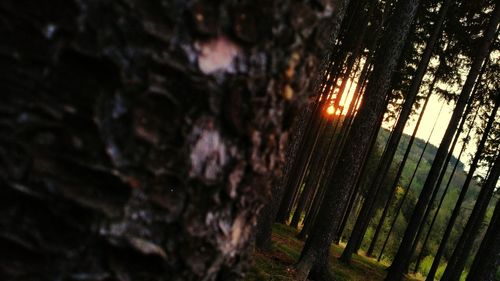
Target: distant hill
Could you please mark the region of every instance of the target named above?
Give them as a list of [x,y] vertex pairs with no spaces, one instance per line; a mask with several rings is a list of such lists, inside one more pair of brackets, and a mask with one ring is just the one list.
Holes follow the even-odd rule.
[[[432,144],[429,143],[426,148],[421,162],[418,168],[412,187],[416,192],[420,192],[426,179],[428,171],[430,170],[438,148]],[[418,138],[416,138],[412,146],[412,149],[405,166],[400,184],[406,187],[407,186],[416,167],[420,156],[425,146],[426,141]],[[444,188],[448,180],[455,163],[458,161],[458,165],[453,177],[450,188],[454,189],[455,188],[461,189],[466,177],[464,169],[465,166],[462,159],[460,161],[454,156],[453,155],[447,168],[447,173],[444,178],[440,188]],[[411,136],[404,134],[398,147],[393,164],[393,169],[397,171],[398,165],[402,159],[410,140]],[[378,135],[377,144],[382,152],[390,135],[390,131],[384,128],[383,128]],[[471,191],[476,191],[477,193],[479,187],[477,182],[472,182]]]
[[[438,214],[423,255],[429,261],[436,251],[447,223],[461,191],[467,175],[464,169],[464,159],[460,161],[453,156],[447,167],[447,172],[444,177],[430,215],[425,223],[427,232],[432,217],[434,216],[437,204],[441,198],[450,177],[454,164],[458,162],[457,168],[451,180],[450,185]],[[400,213],[397,217],[392,234],[387,245],[387,250],[384,254],[385,258],[392,259],[398,248],[413,210],[426,179],[437,151],[437,146],[429,144],[426,148],[409,191]],[[421,139],[415,139],[396,191],[396,195],[391,200],[391,207],[381,233],[385,237],[389,230],[389,223],[396,215],[395,211],[398,204],[402,199],[402,195],[408,188],[410,180],[415,169],[419,158],[425,146],[426,141]],[[371,242],[372,236],[380,217],[399,166],[410,139],[409,135],[403,135],[399,145],[392,165],[388,175],[383,184],[381,196],[377,202],[375,213],[361,247],[366,250]],[[458,239],[466,223],[480,190],[480,184],[475,178],[471,183],[450,237],[451,245]],[[379,164],[379,160],[389,137],[390,133],[387,129],[382,129],[378,135],[376,148],[371,154],[367,163],[366,170],[361,180],[362,184],[362,197],[366,196],[366,192],[370,186],[375,172]],[[346,233],[351,232],[357,216],[350,216],[346,226]],[[493,212],[493,206],[497,200],[491,200],[490,205],[486,214],[485,222],[488,222]],[[448,247],[445,251],[445,257],[449,256],[454,248]],[[473,246],[473,254],[479,245],[480,239],[477,239]],[[381,249],[381,243],[377,243],[375,250],[378,254]],[[482,236],[486,228],[482,227],[478,236]],[[469,263],[474,255],[470,254]],[[368,200],[364,198],[359,200]]]

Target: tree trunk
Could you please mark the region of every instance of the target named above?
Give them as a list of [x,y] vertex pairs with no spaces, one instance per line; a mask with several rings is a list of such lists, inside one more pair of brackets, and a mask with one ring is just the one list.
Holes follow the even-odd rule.
[[[456,245],[451,257],[448,262],[445,272],[443,273],[442,280],[459,280],[472,246],[484,217],[489,202],[492,196],[500,174],[500,157],[498,156],[488,178],[481,190],[468,221],[460,238]],[[498,109],[498,101],[497,103],[496,109]],[[442,242],[445,242],[444,237]]]
[[[400,202],[396,208],[394,217],[391,222],[390,226],[379,255],[377,260],[380,261],[391,234],[397,220],[397,218],[400,212],[402,207],[411,187],[416,174],[422,160],[431,137],[433,133],[442,110],[443,106],[442,106],[437,116],[430,133],[423,148],[409,182],[407,187],[400,201]],[[398,177],[396,177],[395,181],[399,181]]]
[[474,281],[478,280],[491,281],[495,281],[495,274],[500,265],[500,200],[497,200],[496,206],[488,228],[479,248],[468,274],[466,281]]
[[435,76],[431,85],[429,91],[414,129],[409,141],[407,148],[401,162],[399,163],[399,167],[389,193],[389,195],[378,223],[375,232],[373,236],[368,250],[366,254],[367,256],[371,257],[375,248],[376,243],[389,209],[391,200],[394,195],[396,190],[407,160],[409,155],[418,130],[420,124],[425,112],[427,105],[432,94],[432,90],[437,79]]
[[446,0],[443,5],[440,12],[440,17],[434,28],[434,30],[427,44],[409,89],[399,117],[394,129],[388,141],[387,149],[383,155],[378,166],[376,173],[368,192],[367,196],[370,200],[366,200],[356,221],[355,225],[348,243],[341,257],[342,261],[349,263],[352,255],[357,250],[354,245],[360,245],[365,234],[374,211],[375,204],[379,196],[384,179],[385,179],[396,152],[407,121],[410,115],[420,87],[434,49],[435,44],[438,40],[444,20],[448,10],[451,0]]
[[[291,131],[293,142],[289,146],[286,155],[286,163],[280,184],[275,187],[275,192],[273,193],[272,202],[268,202],[273,206],[277,205],[278,207],[275,214],[271,212],[266,212],[268,217],[262,217],[262,221],[266,220],[271,222],[266,224],[266,232],[270,233],[272,224],[275,221],[285,223],[289,209],[288,209],[291,204],[296,185],[292,183],[299,168],[304,151],[302,149],[305,145],[316,109],[314,109],[318,106],[319,94],[310,105],[308,104],[300,117],[300,123],[297,129]],[[271,207],[267,207],[270,211]]]
[[425,210],[434,189],[436,181],[443,166],[445,158],[456,128],[459,122],[481,68],[486,56],[488,55],[490,46],[497,28],[498,22],[500,16],[499,5],[496,5],[495,10],[489,24],[488,30],[486,32],[481,45],[478,49],[465,83],[463,87],[444,136],[439,147],[432,165],[418,200],[404,236],[393,263],[386,278],[387,281],[398,281],[402,279],[404,270],[408,261],[411,249],[418,227],[422,221]]
[[[416,261],[414,272],[417,272],[420,262],[423,257],[423,253],[425,248],[434,224],[437,218],[439,211],[444,200],[448,190],[462,154],[465,150],[466,146],[466,141],[463,144],[457,160],[454,166],[442,195],[436,211],[430,225],[423,243],[421,251]],[[468,115],[474,106],[474,99],[470,98],[472,99],[467,106],[456,136],[453,142],[452,147],[449,152],[447,158],[445,162],[448,163],[453,155],[454,148],[458,140],[461,131],[466,121]],[[488,64],[486,60],[481,70],[477,81],[473,91],[473,96],[475,95],[481,82],[481,78]],[[475,123],[474,123],[479,112],[479,110],[477,110],[471,123],[465,140],[468,140],[469,137]],[[447,169],[443,169],[437,184],[438,188],[439,187],[446,173]],[[420,234],[417,234],[417,238],[415,239],[413,247],[415,248],[418,242],[418,238]],[[435,269],[431,268],[429,275],[434,271],[432,270],[437,270],[437,264]],[[431,198],[431,202],[435,201]],[[427,214],[423,216],[427,218]],[[434,191],[437,193],[437,190]]]
[[[474,102],[472,97],[471,97],[463,115],[460,123],[457,129],[452,143],[445,160],[443,164],[443,168],[435,185],[435,187],[427,205],[423,216],[422,223],[418,227],[409,255],[410,257],[415,253],[420,237],[423,232],[425,225],[425,223],[430,214],[432,210],[433,205],[447,171],[449,163],[453,155],[453,152],[463,130],[466,121],[469,114],[473,107]],[[405,272],[408,272],[410,263],[410,259],[409,258],[405,267]]]
[[[470,123],[470,127],[462,145],[460,152],[455,163],[448,179],[448,181],[442,194],[437,207],[435,211],[427,232],[423,242],[422,243],[421,249],[415,263],[414,273],[416,273],[420,265],[421,260],[424,256],[426,247],[430,237],[432,230],[437,218],[442,205],[447,194],[453,178],[455,174],[457,168],[463,154],[467,146],[467,141],[474,126],[475,121],[478,113],[477,110],[473,119]],[[413,244],[417,243],[418,239]],[[453,152],[453,149],[449,150]]]
[[329,275],[327,264],[329,249],[334,233],[338,226],[351,187],[355,184],[357,171],[361,168],[363,159],[369,147],[371,136],[380,115],[382,115],[384,110],[383,106],[392,75],[401,53],[405,40],[419,4],[418,0],[399,1],[393,18],[384,36],[384,40],[375,60],[375,67],[366,91],[362,104],[350,131],[338,162],[333,171],[329,184],[329,188],[326,192],[313,228],[306,242],[297,266],[298,280],[305,280],[312,268],[312,274],[321,278],[325,274]]
[[454,280],[459,280],[472,246],[482,223],[487,209],[488,204],[492,196],[500,174],[500,156],[498,156],[488,178],[483,186],[474,206],[474,207],[462,234],[457,243],[445,270],[441,279],[447,281]]
[[289,109],[302,102],[312,87],[311,73],[317,73],[327,47],[333,46],[324,38],[337,29],[342,17],[329,11],[348,1],[321,1],[327,7],[290,1],[111,1],[67,0],[48,3],[37,1],[0,1],[2,43],[0,54],[2,97],[0,108],[0,246],[0,280],[240,280],[248,264],[257,213],[270,193],[269,182],[283,162],[283,149],[293,114]]
[[499,104],[497,101],[495,107],[490,116],[486,127],[477,149],[473,160],[470,167],[469,171],[465,180],[454,208],[451,215],[435,256],[430,270],[427,276],[427,280],[433,280],[439,266],[440,260],[444,252],[445,248],[454,226],[454,224],[459,215],[462,210],[461,206],[464,200],[470,184],[473,178],[476,169],[479,162],[491,129],[493,125],[495,119]]
[[319,137],[318,134],[324,125],[321,119],[321,110],[325,101],[320,101],[318,96],[318,99],[314,105],[314,108],[311,114],[307,129],[302,137],[303,141],[294,164],[294,172],[289,175],[290,179],[287,179],[287,185],[285,194],[280,203],[280,206],[277,214],[276,221],[280,223],[287,223],[293,206],[296,198],[300,193],[300,188],[306,173],[310,160]]
[[[312,151],[312,153],[314,158],[309,169],[309,174],[307,178],[304,182],[304,186],[295,209],[293,213],[292,219],[290,223],[290,226],[297,228],[306,204],[308,201],[312,193],[315,191],[317,183],[321,173],[322,166],[325,156],[324,148],[325,148],[323,143],[320,143],[319,149]],[[325,127],[323,134],[320,135],[321,137],[325,135],[324,132],[329,129]],[[329,149],[329,144],[327,150]],[[329,126],[327,123],[327,127]]]
[[291,129],[292,139],[287,146],[285,157],[285,164],[283,168],[283,172],[279,179],[272,187],[272,191],[271,200],[263,207],[258,216],[257,226],[255,236],[255,241],[256,247],[267,250],[271,248],[272,227],[274,223],[280,202],[281,202],[285,191],[286,184],[292,174],[292,170],[303,138],[306,127],[310,117],[314,102],[310,104],[306,104]]
[[[377,28],[377,37],[372,43],[369,49],[372,50],[367,56],[365,62],[361,71],[360,77],[357,83],[355,91],[356,99],[355,97],[356,102],[350,104],[349,112],[352,112],[354,108],[358,105],[362,90],[364,88],[367,81],[374,56],[373,53],[381,36],[380,35],[386,19],[388,14],[388,4],[385,5],[384,14],[382,20]],[[342,220],[336,233],[336,237],[334,239],[334,243],[338,244],[352,209],[354,201],[357,196],[360,185],[359,179],[354,188],[351,192],[348,203],[343,213]],[[346,132],[350,129],[354,116],[353,114],[349,113],[347,115],[349,120]],[[371,154],[371,151],[375,143],[373,143],[370,148],[367,156]],[[361,170],[360,175],[364,174],[364,166]],[[365,164],[366,159],[362,160]],[[342,134],[347,136],[346,133]]]

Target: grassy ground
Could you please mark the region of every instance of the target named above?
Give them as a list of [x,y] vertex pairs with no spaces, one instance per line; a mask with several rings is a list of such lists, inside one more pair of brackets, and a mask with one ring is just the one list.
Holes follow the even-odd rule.
[[[293,265],[298,258],[302,248],[303,242],[295,238],[296,230],[282,225],[275,225],[273,232],[273,246],[272,251],[267,252],[256,250],[254,254],[254,263],[252,268],[245,280],[247,281],[268,280],[280,281],[287,280],[294,280],[294,274]],[[352,265],[346,265],[339,262],[338,259],[342,252],[342,248],[333,244],[331,248],[331,269],[334,275],[336,281],[376,281],[383,280],[386,274],[385,269],[387,266],[377,262],[373,259],[362,256],[354,255]],[[421,280],[414,277],[409,277],[407,281],[416,281]]]

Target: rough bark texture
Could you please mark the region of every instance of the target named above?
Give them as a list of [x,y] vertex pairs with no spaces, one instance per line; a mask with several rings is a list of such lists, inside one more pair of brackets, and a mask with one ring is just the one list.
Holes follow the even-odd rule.
[[411,218],[400,246],[386,278],[387,281],[398,281],[402,279],[404,270],[408,262],[409,256],[418,227],[422,221],[425,209],[428,204],[444,162],[455,131],[462,115],[465,107],[470,96],[471,91],[479,74],[480,70],[485,58],[488,54],[491,43],[497,28],[498,23],[500,16],[500,7],[497,5],[491,19],[487,30],[480,46],[477,51],[465,83],[462,89],[446,131],[443,137],[430,170],[427,177]]
[[265,205],[258,216],[257,227],[255,237],[257,247],[263,249],[269,249],[271,245],[272,226],[274,224],[279,205],[282,200],[286,185],[292,173],[292,169],[295,162],[309,117],[311,113],[311,106],[306,105],[292,127],[291,131],[292,137],[287,146],[286,151],[285,162],[281,176],[275,178],[272,188],[272,198]]
[[43,2],[6,0],[0,2],[0,54],[2,97],[0,108],[0,279],[11,280],[230,280],[240,278],[248,261],[247,257],[257,213],[270,190],[268,182],[283,160],[283,148],[291,118],[289,107],[310,89],[311,73],[316,73],[331,37],[334,7],[347,1],[320,1],[313,4],[305,1],[143,1],[133,0],[111,1],[76,0]]
[[321,276],[327,271],[328,250],[333,238],[334,233],[340,222],[345,205],[348,199],[350,188],[355,185],[357,172],[361,169],[363,159],[369,147],[373,130],[377,130],[375,126],[380,116],[383,112],[386,95],[394,69],[395,69],[411,24],[419,4],[418,0],[398,1],[395,14],[384,37],[383,42],[375,59],[375,67],[358,113],[346,140],[346,144],[340,155],[338,164],[334,168],[332,176],[329,180],[329,185],[320,208],[316,221],[309,237],[306,242],[297,267],[300,280],[305,280],[312,268],[314,274]]

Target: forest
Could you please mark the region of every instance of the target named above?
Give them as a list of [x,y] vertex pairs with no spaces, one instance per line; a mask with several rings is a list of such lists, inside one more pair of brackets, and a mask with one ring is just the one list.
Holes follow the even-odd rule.
[[500,2],[496,0],[135,0],[6,0],[0,1],[0,82],[2,89],[0,108],[0,280],[141,281],[227,280],[358,281],[500,281]]

